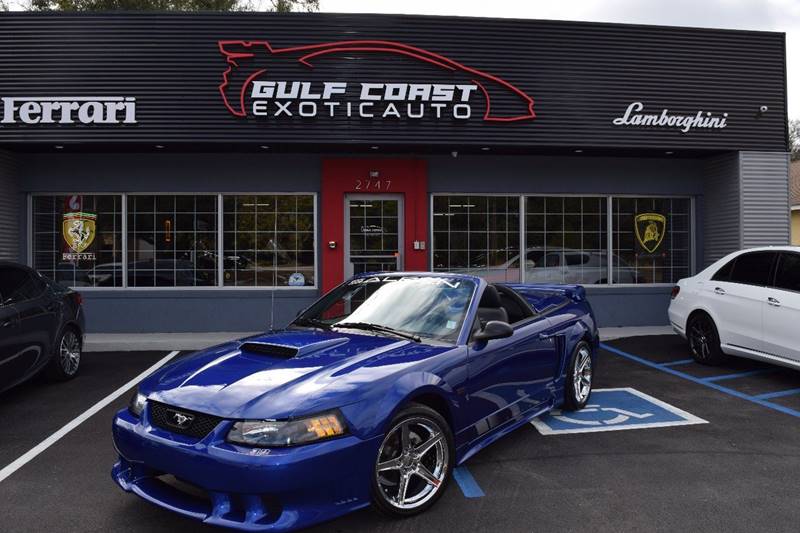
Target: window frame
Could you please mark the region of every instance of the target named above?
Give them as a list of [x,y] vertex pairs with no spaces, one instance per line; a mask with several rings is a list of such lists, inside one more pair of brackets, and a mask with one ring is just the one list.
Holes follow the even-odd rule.
[[[715,280],[724,283],[729,283],[733,285],[776,289],[781,290],[774,286],[776,280],[777,268],[781,256],[781,252],[776,250],[748,250],[738,255],[730,261],[734,263],[728,280]],[[773,256],[766,282],[765,284],[751,283],[747,283],[739,281],[734,281],[732,277],[740,258],[757,254],[772,254]]]
[[[689,201],[689,277],[697,274],[696,263],[696,199],[693,195],[680,194],[676,195],[662,194],[616,194],[589,192],[571,193],[526,193],[450,192],[445,191],[429,193],[428,204],[429,202],[428,264],[432,266],[434,250],[433,242],[434,206],[434,197],[443,196],[475,196],[498,197],[518,197],[520,204],[520,250],[527,250],[525,197],[594,197],[606,199],[607,233],[606,237],[607,259],[607,283],[586,285],[587,288],[605,290],[611,288],[626,288],[645,287],[649,288],[668,287],[673,287],[676,283],[614,283],[612,274],[614,265],[613,260],[613,239],[614,235],[613,214],[613,202],[615,198],[645,198],[684,199]],[[526,283],[525,268],[520,268],[520,283]]]
[[781,287],[777,285],[779,268],[784,257],[792,255],[800,257],[800,253],[786,250],[782,250],[778,252],[778,256],[773,267],[773,272],[771,284],[768,288],[779,291],[782,291],[795,294],[800,294],[800,290],[798,290]]
[[[33,197],[80,195],[107,196],[121,196],[121,215],[123,283],[120,287],[73,287],[81,292],[110,291],[199,291],[268,291],[272,290],[287,291],[317,291],[320,287],[319,236],[319,192],[311,191],[270,192],[266,191],[234,191],[218,192],[196,191],[135,191],[117,192],[109,191],[101,192],[79,191],[63,192],[55,191],[27,193],[27,266],[32,268],[34,251],[33,232]],[[224,196],[231,195],[312,196],[313,205],[313,222],[314,284],[306,286],[236,286],[224,285],[223,243],[224,233]],[[136,287],[128,285],[128,196],[149,196],[147,195],[188,196],[215,196],[217,204],[217,284],[206,286],[140,286]]]

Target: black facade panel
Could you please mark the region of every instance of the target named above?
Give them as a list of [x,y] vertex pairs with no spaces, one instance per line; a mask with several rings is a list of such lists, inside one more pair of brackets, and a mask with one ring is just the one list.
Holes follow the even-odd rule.
[[[0,144],[36,143],[230,143],[309,146],[331,145],[379,145],[620,148],[786,151],[785,35],[776,33],[525,20],[383,15],[299,14],[0,14],[0,97],[124,96],[136,98],[136,124],[121,125],[39,124],[0,124]],[[256,119],[235,117],[223,104],[219,88],[227,63],[218,46],[219,40],[266,41],[275,49],[352,40],[393,41],[439,54],[458,64],[501,78],[532,98],[536,119],[507,122],[482,121],[486,103],[481,93],[469,99],[474,115],[468,120],[421,118],[364,119],[329,116]],[[369,82],[470,83],[475,72],[455,69],[404,54],[351,49],[315,58],[312,68],[297,62],[297,55],[269,55],[263,47],[256,66],[268,69],[261,79],[309,81],[317,85],[325,81]],[[631,102],[643,102],[646,112],[694,115],[701,110],[719,117],[727,113],[727,126],[721,129],[695,128],[684,134],[679,128],[615,126],[612,119],[622,116]],[[525,102],[506,86],[482,77],[492,96],[492,109],[512,115]],[[242,59],[242,70],[232,74],[232,79],[252,72]]]

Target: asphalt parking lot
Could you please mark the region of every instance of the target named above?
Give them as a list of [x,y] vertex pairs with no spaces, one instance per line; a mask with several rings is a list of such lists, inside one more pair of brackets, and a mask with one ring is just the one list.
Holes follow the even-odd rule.
[[[402,521],[389,520],[368,509],[320,526],[311,531],[609,531],[797,531],[800,520],[797,491],[800,468],[800,372],[734,359],[724,367],[710,368],[691,363],[683,341],[672,335],[618,340],[607,344],[596,374],[596,389],[632,388],[706,422],[669,427],[543,435],[530,424],[471,458],[438,504],[425,515]],[[0,531],[135,531],[139,532],[216,530],[150,505],[118,489],[108,473],[116,457],[110,439],[110,422],[114,412],[127,404],[128,391],[0,482]],[[164,352],[86,353],[80,378],[62,385],[35,381],[0,395],[0,470],[168,354]]]

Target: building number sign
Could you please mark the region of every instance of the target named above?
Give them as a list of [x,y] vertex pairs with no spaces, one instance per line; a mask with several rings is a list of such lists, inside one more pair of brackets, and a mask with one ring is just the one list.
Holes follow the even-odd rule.
[[378,178],[374,179],[355,179],[354,190],[373,191],[390,191],[392,182],[390,179],[381,179]]

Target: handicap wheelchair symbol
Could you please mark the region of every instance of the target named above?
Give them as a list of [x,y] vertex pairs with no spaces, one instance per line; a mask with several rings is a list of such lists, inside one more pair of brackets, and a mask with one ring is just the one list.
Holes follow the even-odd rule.
[[597,404],[591,404],[584,407],[579,413],[611,412],[617,415],[612,418],[607,420],[583,420],[572,418],[563,414],[561,410],[553,410],[550,414],[553,418],[566,423],[589,426],[595,426],[621,424],[632,418],[640,419],[641,420],[653,416],[653,413],[644,413],[640,414],[615,407],[602,407]]
[[706,421],[678,408],[632,388],[615,388],[593,390],[591,402],[580,411],[566,412],[557,409],[532,421],[532,423],[541,434],[546,435],[639,429],[707,423]]

